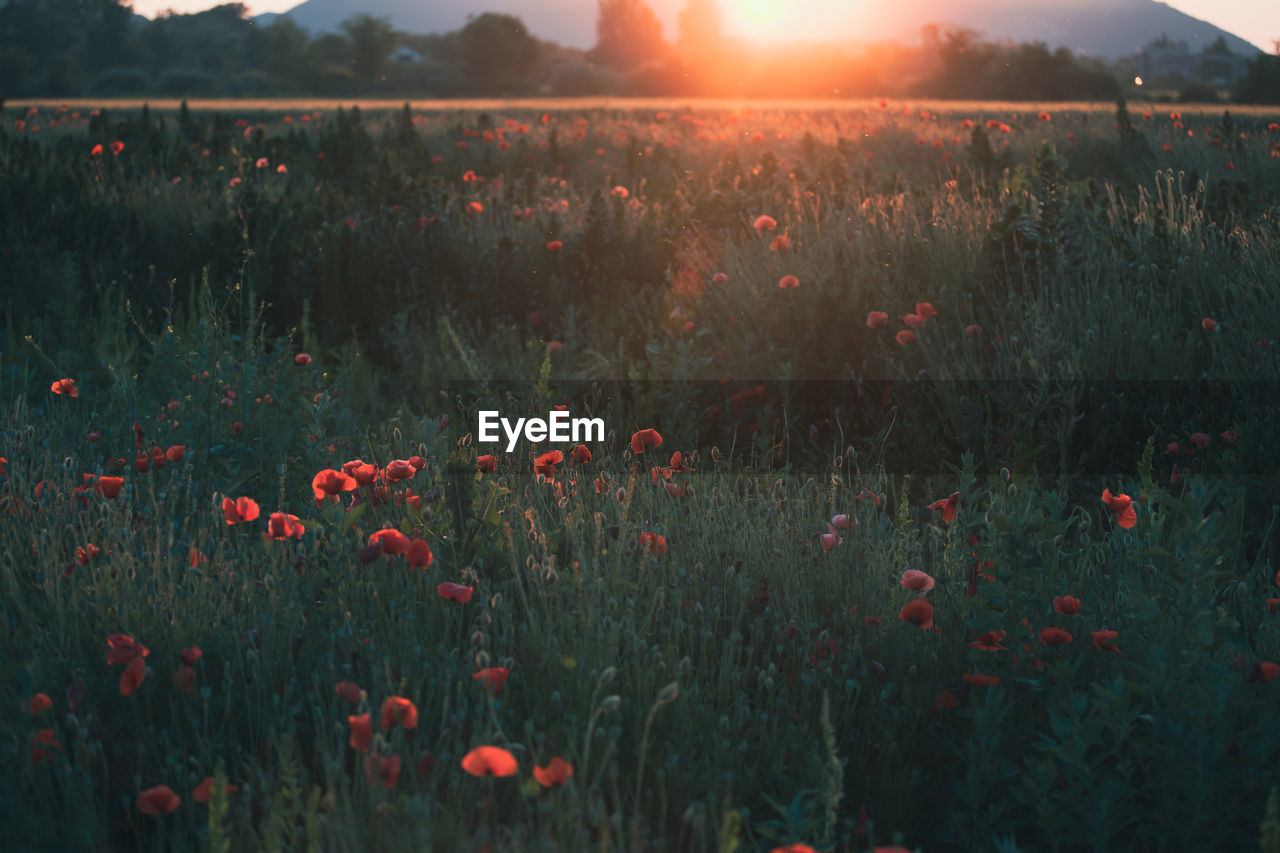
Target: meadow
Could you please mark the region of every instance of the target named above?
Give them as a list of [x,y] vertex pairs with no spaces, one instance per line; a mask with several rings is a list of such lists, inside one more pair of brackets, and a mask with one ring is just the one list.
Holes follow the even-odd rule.
[[[5,627],[0,666],[0,847],[18,850],[361,850],[1280,851],[1280,476],[1280,112],[1153,104],[1019,104],[874,101],[842,103],[508,103],[340,106],[332,104],[8,104],[0,121],[0,394],[0,609]],[[605,422],[605,440],[576,445],[478,443],[479,411],[542,417],[557,408]]]

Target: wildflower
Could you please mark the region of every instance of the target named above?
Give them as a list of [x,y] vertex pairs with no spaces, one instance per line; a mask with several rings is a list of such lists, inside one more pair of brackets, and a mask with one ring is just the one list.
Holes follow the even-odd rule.
[[405,534],[393,528],[386,528],[373,533],[368,541],[370,545],[376,544],[380,545],[382,553],[389,555],[396,555],[405,553],[410,545],[410,540]]
[[932,589],[935,585],[935,580],[928,574],[919,570],[911,569],[904,571],[900,579],[900,586],[905,589],[920,592],[926,591]]
[[777,223],[775,219],[767,215],[760,215],[754,220],[753,227],[761,236],[765,231],[770,231],[777,227]]
[[570,451],[570,460],[575,463],[580,464],[587,464],[592,458],[592,454],[589,448],[585,445],[579,444]]
[[1210,442],[1210,436],[1206,433],[1198,432],[1190,435],[1189,438],[1195,444],[1198,449],[1202,450],[1206,449]]
[[899,614],[900,619],[923,629],[933,628],[933,606],[923,599],[915,599],[902,608]]
[[1201,326],[1204,331],[1214,331],[1217,327],[1217,321],[1210,317],[1204,317],[1201,321]]
[[290,538],[300,539],[305,531],[297,516],[280,512],[274,512],[269,517],[266,537],[273,540],[280,541]]
[[114,499],[118,497],[121,491],[124,481],[122,477],[116,476],[102,476],[97,479],[97,484],[98,490],[103,497],[110,499]]
[[866,317],[866,326],[869,328],[878,328],[884,325],[887,321],[889,316],[887,312],[874,310],[869,312]]
[[392,482],[396,482],[412,478],[418,472],[408,460],[393,460],[389,462],[384,470],[384,475],[387,480]]
[[1136,524],[1136,513],[1132,505],[1132,499],[1126,494],[1112,495],[1109,489],[1104,489],[1101,499],[1112,513],[1116,523],[1120,527],[1126,529],[1133,528]]
[[915,333],[908,329],[899,331],[895,336],[898,343],[904,346],[915,341]]
[[339,493],[356,489],[358,484],[355,479],[344,473],[333,469],[323,469],[314,476],[312,482],[313,496],[319,506],[327,495],[332,501],[337,504]]
[[959,492],[954,492],[948,497],[934,502],[927,507],[932,510],[940,510],[942,514],[942,521],[953,524],[959,500]]
[[635,454],[639,454],[652,447],[659,447],[663,442],[662,436],[654,429],[649,428],[638,431],[632,435],[630,443],[631,451]]
[[613,187],[610,194],[621,199],[626,199],[629,195],[629,190],[624,186],[619,185]]
[[478,777],[507,777],[515,775],[518,769],[518,764],[514,756],[507,750],[492,746],[481,746],[472,750],[462,759],[461,766],[469,774]]
[[391,696],[384,700],[380,708],[381,720],[381,727],[384,731],[398,725],[405,729],[416,729],[418,721],[418,712],[413,702],[405,697]]
[[461,603],[466,603],[470,601],[474,588],[475,587],[458,584],[451,582],[443,582],[437,586],[437,592],[445,599]]
[[481,670],[473,674],[473,680],[480,681],[487,692],[493,695],[500,694],[509,676],[509,669],[502,667],[489,667]]
[[790,246],[790,242],[788,236],[784,234],[774,237],[770,244],[770,251],[780,251],[788,249]]
[[560,251],[563,247],[563,242],[559,240],[546,241],[545,250],[550,253],[554,253]]
[[346,681],[340,681],[335,686],[335,695],[352,705],[358,705],[365,693],[356,682]]
[[556,450],[551,450],[536,457],[534,463],[535,473],[548,478],[554,477],[558,472],[559,467],[564,461],[564,456],[562,451]]
[[969,645],[982,651],[992,652],[1006,650],[1006,648],[1001,642],[1006,635],[1006,631],[990,631],[981,635],[975,640],[969,643]]
[[833,525],[828,525],[828,532],[821,535],[820,540],[823,553],[829,552],[843,541]]
[[113,155],[119,155],[124,149],[124,142],[117,140],[110,143],[110,150]]
[[90,156],[93,157],[97,157],[102,155],[104,151],[103,145],[99,143],[94,145],[91,149]]
[[534,767],[533,775],[538,784],[546,788],[562,786],[567,783],[568,779],[574,775],[574,769],[572,764],[559,757],[555,757],[544,767]]
[[367,752],[371,746],[373,734],[370,714],[366,713],[361,715],[347,717],[350,729],[349,744],[353,749],[363,752]]
[[375,465],[357,459],[343,464],[342,471],[355,480],[358,486],[368,486],[377,478],[378,470]]
[[981,334],[983,331],[983,327],[978,324],[970,324],[965,327],[965,332],[966,336],[975,336]]
[[[208,803],[212,798],[213,786],[215,779],[211,776],[206,776],[202,781],[192,792],[192,799],[198,803]],[[239,790],[237,785],[226,784],[224,789],[227,797],[229,797]]]
[[74,379],[69,378],[65,378],[53,382],[51,386],[51,392],[56,395],[63,395],[75,398],[79,397],[79,390]]
[[984,674],[976,672],[971,674],[967,673],[962,676],[963,680],[972,686],[979,687],[988,687],[998,685],[1000,681],[999,677]]
[[661,556],[665,554],[667,550],[667,545],[664,535],[653,533],[641,533],[638,537],[639,545],[649,553],[657,556]]
[[48,695],[43,693],[37,693],[27,701],[23,703],[21,710],[33,716],[37,716],[52,708],[52,701]]
[[159,785],[141,792],[137,799],[137,808],[144,814],[156,816],[173,812],[180,804],[180,797],[167,786]]
[[1113,642],[1118,636],[1118,632],[1111,630],[1092,631],[1091,634],[1095,647],[1103,651],[1114,651],[1118,654],[1121,653],[1117,645]]
[[783,276],[778,283],[778,287],[782,289],[798,287],[799,283],[799,279],[794,275],[789,274]]
[[43,728],[33,734],[30,743],[29,768],[43,760],[52,761],[55,757],[53,749],[61,749],[61,743],[55,740],[54,730],[50,728]]
[[1039,637],[1040,641],[1049,646],[1059,646],[1071,642],[1073,636],[1063,629],[1056,627],[1046,627],[1040,632]]
[[313,358],[306,352],[299,352],[294,357],[294,362],[296,365],[303,366],[310,364]]
[[394,788],[397,784],[401,768],[401,759],[395,755],[388,757],[375,753],[365,758],[364,767],[367,781],[372,785],[376,780],[381,782],[389,790]]
[[433,553],[428,543],[421,539],[415,539],[409,545],[404,554],[405,559],[411,568],[418,569],[426,569],[433,563]]
[[1268,683],[1280,674],[1280,665],[1268,662],[1255,662],[1250,670],[1245,683],[1252,683],[1260,681],[1264,683]]
[[247,497],[241,497],[234,500],[225,496],[222,503],[222,509],[226,523],[229,525],[256,520],[259,516],[260,510],[258,503]]

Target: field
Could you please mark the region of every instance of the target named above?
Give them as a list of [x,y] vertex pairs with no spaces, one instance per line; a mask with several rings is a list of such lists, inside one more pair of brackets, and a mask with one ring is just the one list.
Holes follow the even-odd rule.
[[[17,850],[353,850],[1280,851],[1280,431],[1280,113],[1190,106],[907,102],[413,104],[8,104],[0,124],[0,394],[0,609],[5,629],[0,665],[0,847]],[[550,420],[556,410],[601,421],[603,433],[572,443],[481,441],[481,412]]]

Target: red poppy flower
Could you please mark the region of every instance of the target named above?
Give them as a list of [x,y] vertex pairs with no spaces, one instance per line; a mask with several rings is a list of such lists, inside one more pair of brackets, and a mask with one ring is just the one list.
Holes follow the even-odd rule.
[[1255,662],[1252,667],[1246,679],[1246,683],[1252,683],[1260,681],[1263,683],[1268,683],[1280,674],[1280,665],[1268,662]]
[[570,451],[570,458],[573,463],[582,464],[587,464],[592,458],[592,454],[589,448],[585,445],[578,445]]
[[186,447],[182,445],[169,446],[164,452],[164,458],[169,462],[176,462],[180,461],[184,458]]
[[548,478],[553,478],[556,474],[560,465],[564,463],[564,456],[562,452],[558,450],[553,450],[542,454],[535,458],[534,465],[535,473]]
[[327,495],[334,503],[338,502],[339,493],[356,489],[358,485],[355,479],[343,472],[331,469],[323,469],[313,476],[312,486],[314,498],[319,505]]
[[122,696],[130,696],[139,688],[145,679],[147,670],[145,660],[139,656],[130,660],[119,680],[119,689]]
[[121,491],[124,481],[123,477],[113,476],[103,476],[98,478],[97,482],[98,490],[103,497],[110,499],[114,499],[118,497]]
[[640,546],[649,553],[657,556],[661,556],[665,554],[667,550],[667,545],[664,535],[653,533],[641,533],[638,537],[638,541]]
[[1201,432],[1190,434],[1189,439],[1196,445],[1198,449],[1202,450],[1206,449],[1210,442],[1210,437],[1207,433]]
[[834,526],[829,524],[827,533],[821,534],[820,539],[821,548],[823,553],[829,552],[844,541]]
[[241,497],[234,500],[225,496],[222,502],[222,509],[226,523],[229,525],[256,520],[259,516],[260,510],[258,503],[247,497]]
[[1070,615],[1078,613],[1081,607],[1081,603],[1078,598],[1071,596],[1054,596],[1052,602],[1053,610],[1057,613],[1064,615]]
[[375,753],[370,755],[365,759],[364,766],[366,779],[370,785],[380,781],[388,790],[393,789],[397,784],[401,769],[401,760],[396,754],[389,757]]
[[420,569],[427,569],[433,563],[433,553],[428,543],[421,539],[415,539],[409,545],[403,555],[411,568]]
[[370,714],[366,713],[361,715],[347,717],[350,729],[349,744],[353,749],[363,752],[367,752],[371,746],[373,734]]
[[[192,792],[192,799],[198,803],[206,803],[211,800],[213,791],[214,777],[208,775],[202,781]],[[228,798],[238,790],[238,786],[226,784],[224,790]]]
[[83,546],[77,546],[75,554],[75,559],[78,564],[86,566],[100,555],[101,551],[98,547],[90,543]]
[[785,250],[790,247],[790,242],[788,236],[782,233],[773,239],[770,244],[770,251],[776,251]]
[[497,458],[493,455],[484,455],[476,457],[477,469],[482,473],[491,473],[496,471],[497,463]]
[[984,651],[992,652],[1006,650],[1006,647],[1001,642],[1006,635],[1006,631],[990,631],[981,635],[975,640],[969,643],[970,646],[978,649]]
[[1204,317],[1201,322],[1202,329],[1206,331],[1214,331],[1217,326],[1216,320],[1210,317]]
[[99,143],[94,145],[91,149],[90,153],[91,157],[96,157],[102,155],[104,151],[103,145]]
[[1039,638],[1041,642],[1049,646],[1059,646],[1071,642],[1073,636],[1063,629],[1056,627],[1045,627],[1040,633]]
[[343,473],[353,478],[359,486],[368,486],[374,481],[378,472],[377,466],[358,459],[343,464],[342,469]]
[[500,694],[509,676],[509,669],[502,667],[489,667],[481,670],[473,674],[473,680],[480,681],[487,692],[493,695]]
[[935,713],[956,708],[959,704],[958,699],[952,691],[946,689],[942,689],[939,694],[939,698],[933,702],[930,708],[931,712]]
[[359,685],[354,682],[348,681],[340,681],[335,686],[335,694],[341,699],[352,705],[357,705],[361,700],[363,692]]
[[1112,495],[1109,489],[1104,489],[1101,498],[1111,512],[1118,526],[1125,529],[1133,528],[1136,524],[1136,513],[1132,505],[1132,499],[1126,494]]
[[416,474],[417,470],[408,460],[393,460],[387,464],[384,473],[387,480],[392,482],[396,482],[412,478]]
[[393,528],[387,528],[378,531],[371,535],[369,540],[370,544],[379,544],[383,553],[389,555],[398,555],[406,552],[410,545],[410,540],[405,534]]
[[53,750],[61,748],[61,743],[55,740],[54,730],[50,728],[44,728],[35,732],[30,741],[29,766],[33,766],[43,760],[52,761],[55,757]]
[[143,813],[149,815],[158,815],[170,813],[177,809],[180,803],[180,797],[167,786],[159,785],[141,792],[137,799],[137,807]]
[[782,289],[798,287],[800,282],[796,276],[791,274],[786,274],[778,281],[778,287]]
[[775,219],[767,215],[760,215],[754,220],[753,227],[761,236],[764,232],[772,230],[777,227],[777,223]]
[[932,605],[922,599],[915,599],[902,608],[899,614],[899,619],[927,630],[933,626],[933,617],[934,613]]
[[37,693],[29,700],[22,705],[22,710],[34,716],[41,714],[52,707],[52,701],[48,695],[43,693]]
[[386,730],[398,725],[406,729],[415,729],[418,722],[418,711],[412,701],[404,697],[392,696],[384,700],[381,706],[381,729]]
[[955,522],[954,521],[959,499],[959,493],[955,492],[948,497],[934,502],[927,507],[932,510],[941,510],[942,514],[942,521],[949,523]]
[[518,769],[518,764],[514,756],[507,750],[492,746],[480,746],[468,752],[461,762],[462,768],[471,775],[478,777],[507,777],[515,775]]
[[203,655],[202,651],[197,647],[191,647],[180,652],[180,657],[183,663],[188,666],[193,666]]
[[816,849],[808,845],[800,843],[793,843],[785,846],[772,848],[769,853],[817,853]]
[[567,783],[568,779],[572,777],[575,771],[572,764],[559,757],[555,757],[544,767],[534,767],[533,775],[538,784],[548,788],[561,786]]
[[303,366],[310,364],[313,358],[306,352],[299,352],[294,357],[294,361],[296,365]]
[[906,345],[913,342],[915,339],[915,333],[907,328],[898,332],[895,337],[897,342],[901,345]]
[[191,666],[185,665],[180,665],[177,669],[172,677],[173,684],[179,691],[189,695],[195,695],[196,672]]
[[633,434],[631,438],[630,445],[632,453],[639,454],[652,447],[660,447],[663,441],[662,437],[655,429],[650,428],[643,429]]
[[1117,646],[1113,641],[1118,638],[1118,632],[1111,630],[1092,631],[1091,634],[1095,647],[1103,651],[1114,651],[1118,654],[1121,653]]
[[112,142],[110,145],[110,149],[113,155],[118,155],[124,150],[124,143],[118,140]]
[[281,541],[290,538],[300,539],[305,531],[297,516],[274,511],[269,517],[267,530],[265,535],[269,538],[277,541]]
[[75,398],[79,396],[79,390],[74,379],[69,378],[65,378],[53,382],[51,386],[51,392],[56,395],[63,395]]
[[979,672],[971,673],[967,673],[962,676],[963,680],[969,684],[976,687],[988,687],[998,685],[1000,681],[999,677],[983,674]]
[[873,310],[868,313],[866,317],[866,326],[869,328],[877,328],[883,326],[887,321],[889,316],[887,312]]
[[461,603],[466,603],[470,601],[474,587],[448,582],[443,582],[437,586],[438,593],[445,599]]
[[109,649],[107,660],[108,664],[126,664],[137,658],[149,656],[149,650],[129,636],[121,634],[114,634],[107,638]]
[[548,253],[554,253],[560,251],[563,247],[563,242],[559,240],[546,241],[545,248]]

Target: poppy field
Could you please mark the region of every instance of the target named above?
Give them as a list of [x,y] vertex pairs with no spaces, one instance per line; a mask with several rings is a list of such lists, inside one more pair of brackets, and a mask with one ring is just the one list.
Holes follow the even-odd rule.
[[[0,117],[0,395],[0,757],[0,847],[17,850],[292,850],[1137,851],[1280,850],[1280,159],[1280,113],[1175,105],[1031,105],[878,101],[838,104],[488,105],[397,109],[23,104]],[[558,412],[602,422],[604,435],[558,444],[524,435],[482,443],[484,412],[554,423]]]

